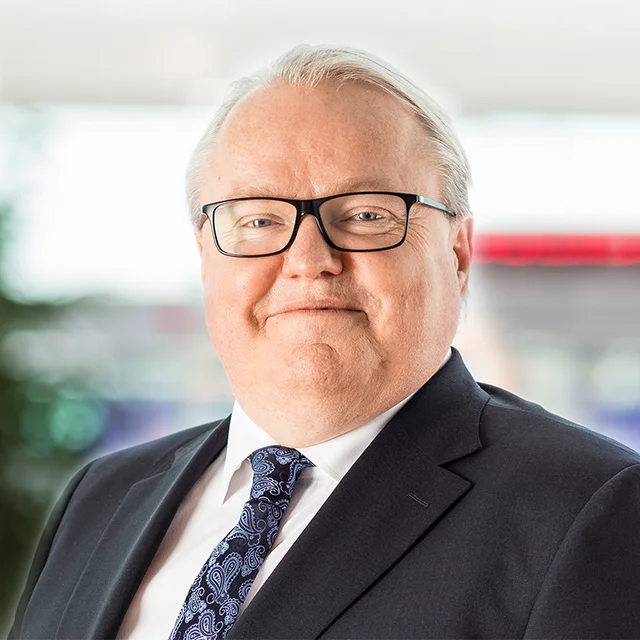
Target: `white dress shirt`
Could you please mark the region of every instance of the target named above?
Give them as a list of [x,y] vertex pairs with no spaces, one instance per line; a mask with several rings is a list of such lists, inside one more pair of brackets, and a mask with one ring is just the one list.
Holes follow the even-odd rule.
[[[236,401],[233,408],[226,448],[201,476],[182,502],[126,613],[117,636],[118,640],[144,640],[169,638],[181,607],[192,583],[213,549],[237,523],[244,504],[249,499],[253,475],[248,456],[257,448],[279,444],[250,419]],[[315,466],[304,469],[297,480],[289,506],[285,513],[273,546],[259,571],[240,611],[240,615],[349,469],[381,430],[410,398],[412,394],[367,424],[320,444],[298,448]],[[441,366],[450,358],[450,348]]]

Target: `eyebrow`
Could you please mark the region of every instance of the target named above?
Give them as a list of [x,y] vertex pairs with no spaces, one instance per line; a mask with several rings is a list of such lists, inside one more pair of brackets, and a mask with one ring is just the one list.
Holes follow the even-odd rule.
[[[362,191],[393,191],[392,185],[383,182],[377,178],[358,178],[356,179],[349,179],[335,183],[328,190],[317,197],[323,197],[342,193],[346,193]],[[226,199],[242,198],[247,197],[288,198],[292,197],[290,193],[285,193],[280,189],[276,189],[271,185],[266,184],[262,185],[249,186],[245,185],[235,187],[229,190],[230,195]]]

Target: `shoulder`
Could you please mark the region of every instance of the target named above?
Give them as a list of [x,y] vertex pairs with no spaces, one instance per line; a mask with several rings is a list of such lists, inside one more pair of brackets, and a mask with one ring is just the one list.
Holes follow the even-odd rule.
[[85,476],[85,482],[92,477],[98,476],[102,478],[114,475],[121,481],[126,479],[135,482],[138,477],[144,477],[166,461],[171,462],[175,453],[183,447],[204,436],[222,425],[225,420],[219,420],[185,429],[141,444],[119,450],[99,457],[95,459],[86,466],[88,472]]
[[531,638],[565,637],[632,638],[640,622],[638,607],[630,603],[638,601],[640,585],[636,577],[640,568],[640,546],[636,543],[640,523],[640,455],[622,444],[548,411],[541,406],[494,386],[481,384],[488,397],[480,425],[481,449],[459,469],[473,479],[480,499],[474,502],[472,526],[492,532],[492,547],[499,549],[500,558],[516,558],[518,567],[529,565],[527,576],[536,576],[532,582],[534,597],[524,637]]
[[548,411],[538,404],[529,401],[496,386],[480,383],[480,387],[488,394],[489,398],[482,415],[479,434],[482,444],[481,457],[484,461],[484,466],[491,469],[495,477],[501,476],[506,483],[515,482],[520,489],[528,487],[538,495],[545,492],[559,501],[571,494],[580,500],[585,499],[622,471],[640,465],[640,454],[614,440]]
[[225,420],[220,420],[179,431],[157,439],[98,457],[81,468],[67,485],[55,507],[57,524],[63,519],[73,517],[86,520],[87,514],[91,514],[91,523],[97,527],[104,526],[132,486],[141,481],[169,468],[180,451],[205,441],[214,430],[224,427]]

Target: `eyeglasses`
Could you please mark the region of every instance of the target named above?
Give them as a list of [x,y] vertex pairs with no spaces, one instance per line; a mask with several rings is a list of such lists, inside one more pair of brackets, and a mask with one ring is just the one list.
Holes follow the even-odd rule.
[[337,250],[352,252],[368,252],[392,249],[402,244],[406,237],[410,210],[418,203],[441,211],[454,218],[456,214],[444,204],[420,195],[391,192],[355,192],[308,200],[256,197],[235,198],[203,205],[201,212],[210,222],[216,247],[222,254],[233,257],[260,257],[278,254],[287,250],[295,239],[303,215],[309,214],[314,216],[323,237],[329,246]]

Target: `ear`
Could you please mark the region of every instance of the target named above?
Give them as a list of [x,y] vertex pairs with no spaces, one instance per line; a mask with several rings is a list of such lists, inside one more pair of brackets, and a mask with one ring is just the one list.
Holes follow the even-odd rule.
[[200,270],[201,280],[204,286],[206,278],[206,272],[205,267],[203,237],[202,229],[194,229],[194,236],[200,257],[201,261],[201,265]]
[[469,275],[473,250],[473,231],[474,223],[473,218],[470,216],[456,223],[452,230],[452,247],[459,286],[460,294],[463,298],[467,291]]
[[202,259],[203,251],[203,245],[202,230],[201,228],[199,229],[195,229],[194,232],[194,236],[198,249],[199,254]]

